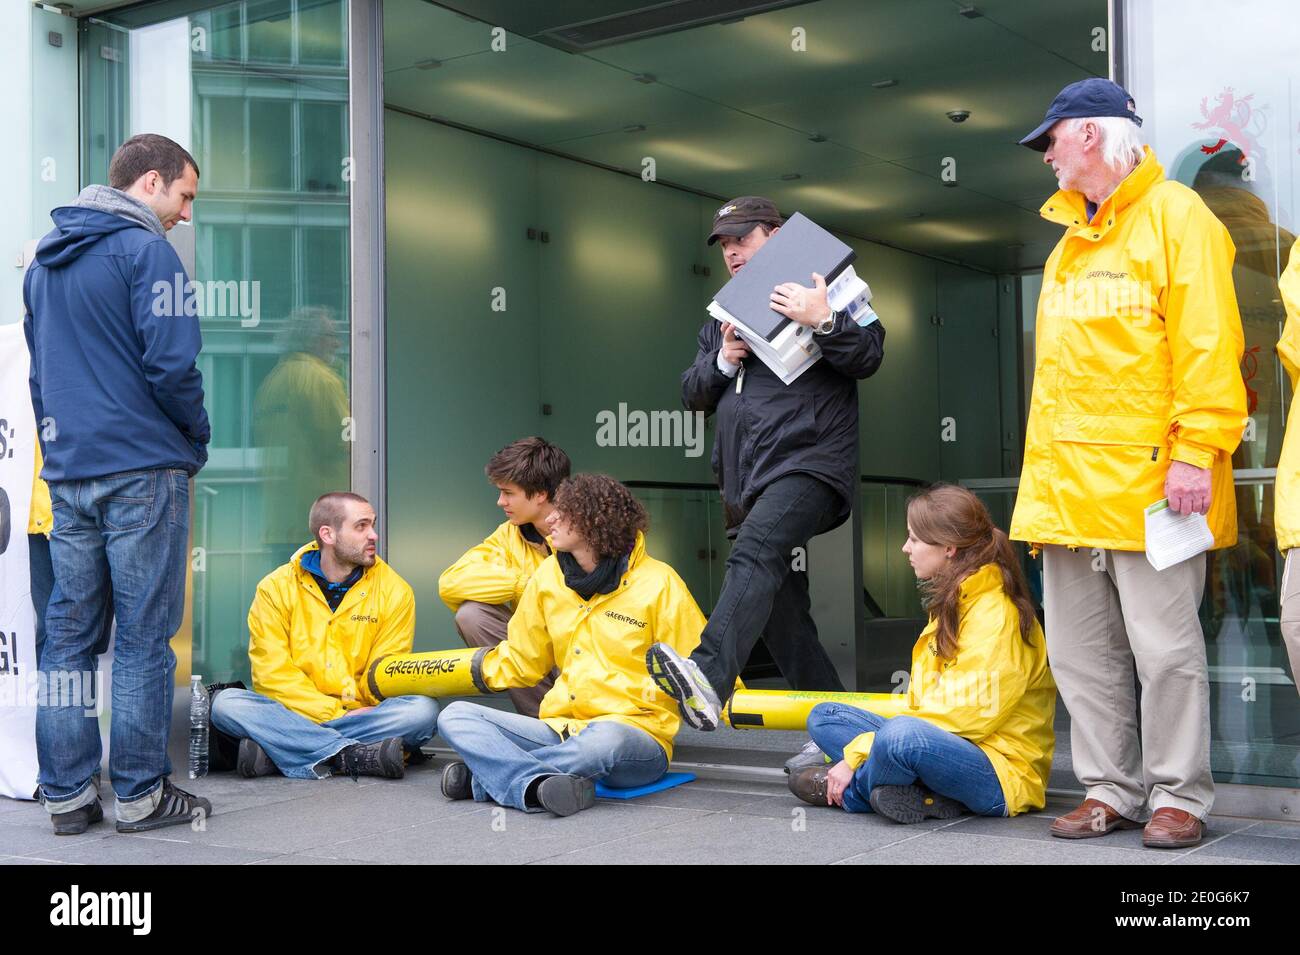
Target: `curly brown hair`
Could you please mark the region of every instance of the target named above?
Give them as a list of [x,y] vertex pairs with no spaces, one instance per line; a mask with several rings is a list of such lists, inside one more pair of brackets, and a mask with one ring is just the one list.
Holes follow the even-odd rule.
[[630,490],[611,477],[601,474],[578,474],[564,480],[558,488],[554,501],[555,509],[588,544],[599,560],[627,555],[633,549],[638,531],[645,532],[648,526],[648,513]]

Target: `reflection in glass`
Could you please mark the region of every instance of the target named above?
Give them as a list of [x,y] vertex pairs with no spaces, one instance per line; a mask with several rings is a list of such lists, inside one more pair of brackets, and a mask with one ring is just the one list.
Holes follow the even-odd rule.
[[276,345],[281,357],[259,387],[253,405],[253,442],[262,453],[261,490],[263,501],[263,537],[273,562],[287,560],[308,538],[307,519],[311,505],[321,494],[350,487],[347,434],[349,409],[347,387],[339,371],[338,358],[346,343],[332,309],[321,307],[296,308],[282,328]]

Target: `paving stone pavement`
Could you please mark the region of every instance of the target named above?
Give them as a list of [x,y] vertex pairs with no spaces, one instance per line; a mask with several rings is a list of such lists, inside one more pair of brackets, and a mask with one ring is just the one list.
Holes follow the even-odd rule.
[[215,809],[203,832],[180,826],[141,835],[118,835],[112,827],[111,797],[104,822],[80,837],[55,837],[43,809],[35,804],[0,799],[0,863],[225,864],[672,863],[676,862],[910,864],[949,863],[1145,864],[1154,865],[1300,863],[1300,825],[1213,817],[1207,839],[1195,849],[1176,851],[1143,849],[1139,831],[1126,831],[1083,843],[1052,839],[1046,830],[1055,814],[1072,807],[1067,800],[1053,800],[1046,811],[1003,820],[972,817],[905,827],[877,817],[803,805],[780,784],[699,779],[680,788],[630,801],[600,800],[595,808],[566,819],[444,799],[437,788],[443,759],[410,769],[402,781],[338,778],[311,782],[274,777],[248,781],[227,773],[179,784],[212,799]]

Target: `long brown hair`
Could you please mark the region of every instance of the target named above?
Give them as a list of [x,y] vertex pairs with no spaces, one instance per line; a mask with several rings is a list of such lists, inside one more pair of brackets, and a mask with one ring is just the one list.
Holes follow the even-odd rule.
[[957,651],[960,589],[962,583],[982,566],[992,563],[1000,569],[1003,590],[1017,608],[1022,639],[1028,644],[1035,619],[1035,610],[1023,572],[1006,534],[994,524],[986,507],[974,494],[962,487],[939,483],[909,498],[907,509],[907,520],[913,535],[926,544],[956,547],[956,553],[943,571],[922,583],[922,593],[931,618],[937,620],[936,643],[939,655],[945,659],[951,659]]

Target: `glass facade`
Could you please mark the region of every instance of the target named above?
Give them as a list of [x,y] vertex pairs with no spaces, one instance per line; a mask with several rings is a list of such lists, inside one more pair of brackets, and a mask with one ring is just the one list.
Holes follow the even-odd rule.
[[[1295,241],[1300,202],[1300,77],[1295,70],[1300,44],[1294,25],[1295,6],[1285,0],[1248,0],[1230,5],[1214,0],[1146,0],[1124,4],[1123,79],[1145,118],[1143,133],[1170,177],[1194,189],[1227,228],[1237,249],[1233,276],[1245,337],[1243,368],[1250,417],[1235,460],[1239,530],[1237,546],[1211,554],[1202,613],[1209,659],[1212,698],[1213,768],[1218,781],[1295,786],[1300,782],[1300,703],[1277,625],[1282,562],[1273,526],[1274,473],[1290,411],[1290,389],[1274,350],[1286,316],[1276,287]],[[1202,49],[1209,55],[1192,57],[1187,51]]]
[[83,21],[83,182],[107,182],[107,163],[116,145],[135,132],[162,131],[189,148],[202,172],[190,236],[182,224],[171,235],[199,286],[204,347],[199,360],[213,430],[209,462],[195,480],[192,576],[192,667],[210,680],[248,679],[246,612],[258,580],[309,540],[306,515],[314,498],[328,490],[349,489],[352,424],[349,414],[350,346],[347,6],[344,0],[242,0],[230,3],[154,3]]

